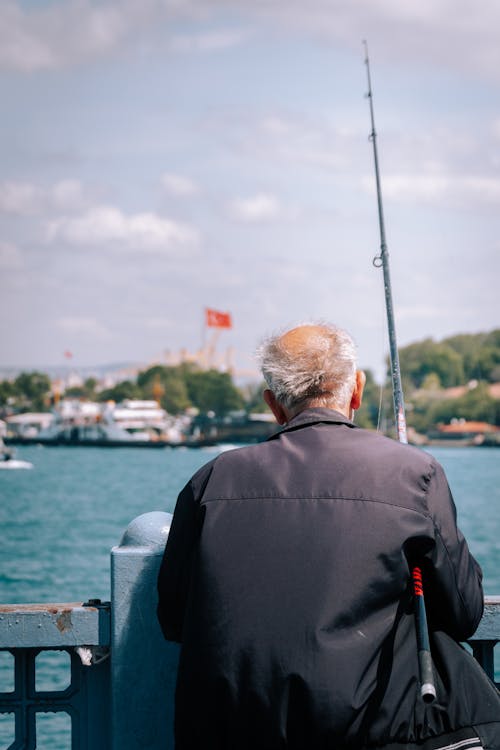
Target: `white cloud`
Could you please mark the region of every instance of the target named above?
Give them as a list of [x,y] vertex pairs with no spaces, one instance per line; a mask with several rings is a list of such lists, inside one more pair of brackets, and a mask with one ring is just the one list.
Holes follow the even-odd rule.
[[[188,0],[104,0],[98,3],[87,0],[68,0],[44,4],[40,7],[23,8],[19,0],[3,0],[0,4],[0,68],[29,72],[46,69],[55,69],[86,61],[94,62],[96,58],[113,53],[125,44],[141,42],[143,50],[157,43],[160,38],[164,50],[171,38],[170,50],[188,52],[204,52],[233,47],[243,42],[253,22],[262,22],[282,32],[287,28],[307,35],[359,49],[362,37],[372,40],[379,59],[398,61],[402,56],[417,63],[437,63],[452,70],[475,70],[485,77],[498,79],[500,72],[500,53],[497,30],[500,26],[500,4],[495,0],[483,0],[479,8],[469,0],[426,0],[407,2],[396,0],[309,0],[273,0],[251,3],[246,0],[204,0],[203,4]],[[238,12],[246,28],[214,28],[213,21],[229,8],[233,20]],[[172,33],[173,21],[197,21],[200,30],[190,33]]]
[[149,23],[161,4],[155,0],[144,0],[140,4],[131,0],[108,1],[96,4],[88,0],[71,0],[49,4],[40,8],[26,10],[13,0],[2,0],[0,7],[0,68],[29,72],[45,69],[55,69],[84,60],[92,60],[115,49],[123,40]]
[[491,130],[493,137],[496,141],[500,141],[500,116],[493,121],[491,128]]
[[175,326],[175,322],[172,318],[160,317],[152,317],[145,320],[144,324],[146,327],[154,330],[157,329],[161,330],[166,329],[170,329]]
[[66,179],[60,181],[53,186],[49,193],[49,200],[56,209],[71,210],[81,207],[85,202],[82,185],[79,180],[71,179]]
[[161,182],[163,186],[170,194],[181,197],[187,197],[199,193],[200,189],[197,183],[187,177],[181,175],[170,173],[166,173],[162,175]]
[[[170,25],[173,18],[181,17],[206,19],[206,14],[186,0],[107,0],[97,3],[90,0],[66,0],[24,10],[16,0],[2,0],[0,7],[0,68],[28,72],[58,69],[87,61],[94,62],[96,58],[112,54],[124,44],[146,39],[146,46],[154,44],[156,30],[163,25],[162,47],[170,35]],[[208,52],[238,46],[247,34],[244,30],[224,29],[172,35],[170,49],[183,52]]]
[[64,179],[47,188],[30,182],[12,181],[0,183],[0,213],[25,216],[41,214],[52,209],[71,211],[81,208],[85,201],[82,184],[78,180],[70,179]]
[[5,271],[22,269],[24,264],[19,248],[12,243],[0,241],[0,269]]
[[[302,35],[311,34],[331,42],[337,41],[350,47],[360,49],[360,40],[364,38],[373,41],[379,59],[396,61],[403,57],[421,64],[437,63],[453,70],[476,70],[486,77],[498,79],[500,71],[500,53],[497,30],[500,26],[500,4],[495,0],[483,0],[480,8],[469,0],[427,0],[423,1],[377,0],[334,0],[330,2],[315,0],[305,3],[301,0],[269,0],[269,2],[252,4],[252,11],[263,19],[272,20],[274,24],[298,30]],[[239,8],[248,9],[249,5],[245,0],[239,0]]]
[[[270,158],[290,162],[303,163],[330,170],[345,167],[349,162],[349,150],[355,133],[347,128],[340,129],[323,120],[315,123],[310,122],[303,118],[286,118],[279,115],[269,115],[260,122],[256,131],[257,135],[256,148]],[[256,138],[255,133],[252,133],[252,140]]]
[[[431,172],[427,174],[386,174],[382,180],[382,189],[384,197],[401,202],[411,202],[439,204],[463,207],[492,207],[497,211],[500,200],[500,178],[476,175],[465,175],[448,173],[436,174]],[[373,193],[375,189],[373,177],[365,177],[362,181],[362,186],[365,191]]]
[[268,194],[261,193],[251,197],[236,199],[232,202],[230,207],[233,217],[241,221],[248,222],[257,222],[266,221],[275,218],[278,214],[280,210],[280,204],[278,200],[275,196]]
[[120,243],[130,248],[162,251],[177,246],[191,246],[197,242],[198,234],[192,227],[159,216],[150,212],[127,215],[114,206],[98,206],[79,217],[62,217],[47,223],[47,238],[50,243],[60,239],[75,245],[100,245],[104,243]]
[[210,52],[227,49],[240,45],[245,40],[247,33],[241,30],[222,30],[214,32],[202,32],[190,34],[175,35],[172,39],[171,46],[174,51],[189,53],[193,52],[202,53]]
[[80,316],[68,316],[60,319],[56,322],[57,327],[66,334],[70,336],[80,336],[80,335],[93,337],[100,340],[106,340],[111,338],[111,333],[107,328],[94,317]]
[[43,193],[41,190],[31,183],[17,182],[7,182],[0,184],[0,212],[7,214],[29,215],[39,211]]
[[455,313],[455,311],[446,308],[446,306],[440,305],[432,305],[416,304],[414,305],[398,305],[397,310],[397,315],[399,319],[414,319],[421,320],[423,319],[436,320],[444,316],[452,317]]

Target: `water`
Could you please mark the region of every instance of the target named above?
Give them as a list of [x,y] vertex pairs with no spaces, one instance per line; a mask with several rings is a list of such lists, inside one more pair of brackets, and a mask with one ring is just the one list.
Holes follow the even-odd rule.
[[[179,491],[195,470],[218,453],[218,449],[123,449],[26,447],[18,450],[19,458],[33,462],[34,470],[0,471],[0,526],[2,534],[0,549],[0,603],[85,601],[89,598],[110,599],[109,572],[110,548],[118,544],[127,525],[138,515],[153,510],[172,511]],[[457,507],[459,525],[467,538],[471,549],[483,568],[485,594],[500,594],[500,450],[493,448],[432,448],[432,452],[445,468]],[[39,714],[37,718],[37,747],[64,750],[70,747],[68,717],[60,714]],[[47,652],[48,663],[41,668],[40,684],[36,689],[55,687],[63,668],[56,659],[68,659],[65,653]],[[0,748],[8,746],[13,730],[12,717],[0,718]],[[10,679],[13,665],[0,659],[0,679]],[[3,683],[0,690],[13,689]]]
[[0,547],[0,602],[9,603],[83,601],[89,598],[109,599],[109,556],[111,547],[118,544],[127,525],[138,515],[153,510],[172,511],[178,492],[196,469],[216,454],[214,449],[108,449],[63,447],[59,448],[27,447],[18,451],[18,456],[34,463],[34,470],[0,471],[0,522],[2,530],[2,543]]
[[[118,544],[127,525],[138,515],[153,510],[172,511],[178,492],[196,469],[217,454],[218,449],[111,449],[62,447],[58,448],[26,447],[19,451],[19,457],[34,463],[34,470],[0,471],[0,527],[2,531],[0,550],[0,602],[8,603],[83,601],[89,598],[109,599],[109,555],[111,547]],[[493,448],[433,448],[432,452],[445,468],[457,507],[459,524],[484,571],[486,594],[500,594],[500,450]]]
[[486,595],[500,595],[500,450],[496,448],[433,448],[431,452],[444,467],[457,506],[458,524],[468,541],[470,549],[482,567],[484,576],[483,584]]

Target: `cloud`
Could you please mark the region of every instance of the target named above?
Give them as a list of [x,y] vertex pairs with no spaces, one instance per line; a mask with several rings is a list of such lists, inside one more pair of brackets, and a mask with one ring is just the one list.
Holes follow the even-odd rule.
[[42,191],[31,183],[15,182],[7,182],[0,185],[0,212],[7,214],[27,215],[39,212],[42,195]]
[[[469,0],[423,0],[411,2],[396,0],[309,0],[273,0],[251,3],[246,0],[204,0],[203,4],[188,0],[103,0],[98,3],[87,0],[68,0],[24,8],[18,0],[3,0],[0,4],[0,68],[29,72],[66,67],[115,53],[125,45],[141,43],[142,50],[159,43],[175,52],[203,53],[233,47],[243,42],[252,23],[262,22],[282,33],[286,29],[347,47],[360,49],[360,40],[365,37],[373,41],[378,59],[394,62],[404,58],[420,65],[438,64],[451,70],[476,71],[486,78],[500,79],[500,53],[497,30],[500,26],[500,4],[495,0],[483,0],[479,8]],[[229,10],[233,21],[238,12],[246,30],[214,26],[223,13]],[[196,22],[201,29],[192,33],[175,33],[174,22]]]
[[497,117],[493,122],[491,126],[491,131],[493,138],[496,143],[495,144],[498,149],[498,143],[500,140],[500,117]]
[[199,53],[204,53],[222,50],[238,46],[244,41],[248,34],[242,30],[223,30],[212,32],[202,32],[172,36],[171,47],[176,52],[190,53],[194,52]]
[[125,3],[127,13],[121,13],[119,4],[107,2],[96,6],[87,0],[73,0],[64,4],[57,3],[33,10],[24,10],[13,0],[4,0],[0,7],[0,67],[27,72],[43,69],[56,69],[70,61],[92,58],[114,47],[129,30],[134,16],[134,3]]
[[166,329],[170,329],[176,325],[175,320],[171,318],[161,317],[153,317],[145,319],[143,323],[145,327],[155,330],[157,329],[162,330]]
[[[500,6],[496,0],[484,0],[479,13],[477,6],[469,0],[426,0],[407,2],[396,0],[333,0],[327,3],[322,0],[311,0],[307,4],[300,0],[269,0],[269,2],[251,4],[254,14],[284,28],[288,28],[323,39],[328,42],[339,42],[348,47],[360,49],[360,39],[374,40],[378,58],[393,61],[402,59],[423,65],[435,63],[452,70],[473,70],[488,78],[500,78],[500,53],[497,30],[500,26]],[[239,8],[248,9],[249,5],[245,0],[239,0]]]
[[[407,203],[416,202],[423,204],[439,204],[463,208],[477,209],[479,207],[492,207],[497,211],[500,200],[500,178],[475,175],[467,175],[447,173],[437,174],[431,172],[427,174],[385,174],[382,181],[383,196],[395,201]],[[365,177],[362,181],[362,186],[365,191],[373,193],[375,189],[373,177]]]
[[451,309],[447,309],[443,304],[437,305],[413,304],[415,305],[398,305],[397,310],[398,319],[414,319],[421,320],[423,319],[436,320],[444,316],[452,317],[455,313],[455,311]]
[[[97,3],[92,0],[68,0],[45,3],[38,7],[23,8],[19,0],[3,0],[0,4],[0,69],[7,69],[30,73],[41,70],[54,70],[85,62],[95,63],[96,58],[104,57],[118,51],[123,45],[143,40],[144,33],[152,32],[153,39],[160,23],[169,21],[182,11],[191,17],[196,14],[189,10],[190,3],[182,0],[103,0]],[[170,30],[166,26],[165,34]]]
[[248,198],[242,198],[236,199],[231,203],[230,208],[233,217],[244,222],[256,222],[267,221],[276,217],[280,211],[280,204],[278,200],[275,196],[268,194],[260,193],[256,195]]
[[41,214],[49,210],[64,210],[69,211],[79,209],[84,205],[85,201],[82,184],[78,180],[70,179],[64,179],[47,188],[29,182],[15,181],[0,183],[0,213],[24,216]]
[[[29,73],[36,71],[60,69],[72,65],[87,62],[112,54],[126,44],[142,41],[148,46],[154,45],[157,28],[162,27],[162,47],[171,32],[170,25],[173,18],[205,19],[206,15],[186,0],[108,0],[96,3],[91,0],[68,0],[46,4],[42,7],[25,9],[16,0],[2,0],[0,7],[0,68]],[[244,30],[224,29],[172,35],[169,48],[175,52],[204,53],[233,47],[240,44],[246,35]]]
[[0,241],[0,269],[7,271],[22,269],[24,265],[21,253],[18,247],[11,243]]
[[[349,156],[347,151],[355,134],[347,128],[338,129],[332,124],[324,121],[312,123],[302,118],[297,117],[293,118],[276,115],[269,115],[261,120],[256,129],[257,136],[256,147],[271,158],[289,162],[303,163],[330,170],[345,167],[349,162]],[[252,140],[256,137],[252,132]]]
[[200,192],[199,185],[189,178],[181,175],[170,173],[164,173],[161,178],[161,185],[172,195],[180,197],[186,197],[194,195]]
[[107,340],[112,338],[110,331],[95,318],[83,316],[67,316],[59,319],[56,323],[57,327],[69,336],[87,336],[102,340]]
[[62,240],[74,245],[100,245],[104,243],[120,243],[128,248],[160,251],[180,246],[186,247],[196,244],[198,240],[198,234],[194,228],[159,216],[150,212],[127,215],[114,206],[99,206],[78,217],[62,217],[47,223],[47,238],[49,242]]

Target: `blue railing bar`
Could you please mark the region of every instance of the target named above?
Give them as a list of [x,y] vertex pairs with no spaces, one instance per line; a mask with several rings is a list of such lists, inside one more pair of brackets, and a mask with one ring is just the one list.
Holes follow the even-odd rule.
[[[10,604],[0,606],[0,649],[23,648],[61,648],[82,645],[107,647],[111,643],[111,606],[110,602],[98,603],[93,599],[89,603]],[[484,614],[477,630],[469,642],[483,641],[500,642],[500,596],[486,596]],[[138,552],[144,556],[144,549]]]
[[470,641],[478,641],[483,640],[500,642],[500,596],[485,596],[485,605],[482,619],[476,631]]
[[82,645],[108,647],[111,641],[111,607],[110,603],[91,605],[80,603],[0,605],[0,649],[21,648],[35,648],[39,647],[55,649]]
[[38,648],[16,648],[12,650],[15,660],[15,690],[9,693],[0,693],[0,713],[9,713],[15,716],[15,742],[7,747],[11,750],[33,750],[36,746],[36,715],[46,712],[54,713],[63,712],[71,718],[71,750],[107,750],[111,747],[109,711],[110,700],[109,661],[107,660],[89,668],[83,666],[73,647],[68,649],[71,661],[70,684],[63,690],[36,690],[36,657],[44,649]]

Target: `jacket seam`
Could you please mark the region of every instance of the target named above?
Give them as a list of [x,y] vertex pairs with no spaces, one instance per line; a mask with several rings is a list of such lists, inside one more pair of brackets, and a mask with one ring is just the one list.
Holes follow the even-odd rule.
[[[429,513],[429,517],[432,521],[437,536],[438,536],[445,551],[446,557],[448,564],[452,571],[455,588],[458,595],[464,611],[468,615],[469,620],[473,619],[471,611],[467,605],[458,584],[456,571],[449,551],[440,529],[433,516]],[[429,472],[428,478],[428,482],[424,491],[425,500],[427,505],[428,492],[433,478],[436,476],[436,465],[434,461],[431,461],[432,472]]]
[[339,495],[331,496],[317,495],[308,497],[287,495],[260,495],[235,497],[233,496],[219,496],[212,498],[200,498],[200,504],[224,501],[280,500],[287,501],[298,501],[303,502],[323,500],[324,501],[333,501],[366,502],[375,503],[413,512],[432,521],[434,527],[439,533],[439,530],[435,524],[430,513],[381,499],[375,498],[356,497]]

